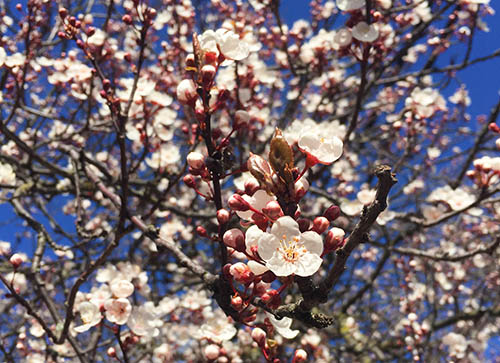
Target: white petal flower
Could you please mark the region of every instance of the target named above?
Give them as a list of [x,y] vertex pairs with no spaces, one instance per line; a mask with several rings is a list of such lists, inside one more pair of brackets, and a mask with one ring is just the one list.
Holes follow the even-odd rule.
[[276,319],[272,314],[266,312],[266,314],[268,318],[274,327],[277,332],[282,336],[287,339],[292,339],[296,337],[299,332],[299,330],[291,330],[290,327],[293,321],[291,318],[285,317],[280,320]]
[[364,7],[365,7],[365,0],[337,0],[336,2],[339,9],[343,11],[351,11],[360,9]]
[[[263,190],[257,190],[251,197],[247,195],[243,195],[243,199],[249,203],[254,209],[261,211],[267,204],[267,203],[276,199],[275,197],[268,194]],[[251,210],[246,211],[237,211],[236,214],[241,218],[247,220],[252,220],[252,215],[255,213]]]
[[153,337],[159,333],[158,329],[154,325],[155,319],[155,315],[150,311],[146,305],[142,305],[134,308],[128,319],[127,324],[134,334],[141,336]]
[[347,28],[343,28],[338,31],[335,35],[334,40],[340,47],[345,47],[351,44],[352,38],[351,30]]
[[74,328],[75,332],[81,333],[86,331],[100,322],[102,317],[98,307],[90,302],[83,302],[78,305],[77,310],[80,314],[81,319],[84,324]]
[[206,52],[211,52],[218,55],[220,51],[227,59],[234,60],[242,60],[249,56],[249,45],[244,41],[240,40],[239,36],[233,32],[221,28],[216,31],[210,30],[205,31],[199,38],[200,47]]
[[372,42],[376,40],[379,36],[379,33],[377,28],[372,24],[368,24],[365,22],[359,22],[359,23],[355,25],[352,29],[352,36],[356,39],[363,42]]
[[316,160],[316,162],[326,165],[330,164],[337,160],[342,155],[343,149],[343,143],[337,136],[325,137],[319,133],[307,132],[300,136],[298,143],[299,148],[304,152],[308,154]]
[[117,278],[110,283],[110,287],[112,294],[118,298],[126,298],[132,294],[134,290],[134,285],[130,282],[127,280],[122,279],[124,278]]
[[245,234],[245,238],[246,252],[250,255],[254,254],[253,253],[253,248],[255,248],[258,246],[258,242],[261,237],[264,233],[260,228],[255,225],[252,225],[252,226],[248,228]]
[[120,325],[122,325],[126,323],[131,313],[132,307],[128,299],[124,298],[120,298],[118,299],[110,299],[105,302],[104,306],[106,310],[105,314],[107,319],[111,322]]
[[315,232],[309,231],[301,233],[297,222],[289,216],[285,216],[278,219],[273,225],[271,229],[271,233],[263,233],[258,243],[258,252],[260,257],[266,262],[266,266],[277,276],[288,276],[294,274],[301,276],[311,276],[318,270],[322,263],[320,255],[323,251],[323,241],[319,234]]
[[237,330],[232,323],[228,321],[228,319],[217,311],[214,315],[207,320],[206,323],[201,326],[200,330],[202,337],[206,338],[218,343],[232,339],[237,332]]
[[247,43],[239,39],[239,36],[234,33],[230,31],[228,31],[221,35],[220,48],[223,55],[227,58],[233,60],[242,60],[249,56],[249,47]]

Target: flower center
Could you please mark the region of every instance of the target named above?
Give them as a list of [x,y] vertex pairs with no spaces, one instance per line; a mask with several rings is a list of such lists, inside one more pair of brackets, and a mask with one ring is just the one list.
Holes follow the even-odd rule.
[[307,250],[303,244],[297,236],[294,237],[290,240],[288,240],[286,235],[283,235],[280,241],[280,247],[277,248],[277,251],[282,255],[283,259],[287,262],[296,262],[303,254],[307,252]]

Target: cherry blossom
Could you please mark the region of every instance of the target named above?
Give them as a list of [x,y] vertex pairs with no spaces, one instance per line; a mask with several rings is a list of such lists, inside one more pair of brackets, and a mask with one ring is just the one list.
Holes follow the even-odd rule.
[[323,243],[321,237],[315,232],[309,231],[301,233],[297,222],[287,215],[278,219],[271,228],[271,233],[264,232],[258,242],[258,252],[260,257],[266,262],[266,266],[274,273],[278,276],[288,276],[294,274],[301,276],[308,276],[312,275],[318,270],[322,263],[320,255],[323,250]]
[[110,299],[105,302],[104,307],[106,311],[105,315],[107,320],[108,320],[119,325],[122,325],[126,323],[129,317],[132,310],[132,306],[127,298],[119,298],[117,299]]
[[266,315],[278,333],[282,336],[287,339],[292,339],[296,337],[299,333],[299,330],[291,330],[290,327],[292,323],[293,322],[291,318],[285,317],[280,320],[276,319],[273,314],[267,313],[266,311]]
[[365,0],[336,0],[337,7],[341,10],[344,11],[352,11],[360,9],[365,7]]
[[328,165],[339,159],[343,151],[343,143],[337,136],[330,137],[326,137],[316,133],[304,133],[299,137],[298,144],[299,148],[308,155],[312,159],[314,163],[320,163],[326,165]]
[[92,327],[100,323],[102,317],[98,307],[94,304],[90,302],[83,302],[78,305],[76,310],[80,315],[81,321],[82,319],[83,324],[76,327],[73,329],[77,332],[80,333],[84,332],[88,330]]
[[377,28],[372,24],[368,24],[365,22],[359,22],[359,23],[355,25],[352,29],[352,37],[360,41],[369,43],[374,41],[379,37],[379,33]]

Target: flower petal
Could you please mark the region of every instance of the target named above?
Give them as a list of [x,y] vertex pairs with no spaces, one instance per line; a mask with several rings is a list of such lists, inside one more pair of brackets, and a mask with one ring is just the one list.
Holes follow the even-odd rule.
[[279,253],[275,253],[266,263],[266,266],[277,276],[289,276],[295,273],[297,269],[297,265],[293,263],[288,262],[283,259]]
[[255,225],[252,225],[252,226],[248,228],[245,234],[245,240],[246,250],[248,254],[251,254],[251,247],[256,246],[258,246],[258,242],[264,233],[260,228]]
[[274,254],[279,247],[279,239],[275,236],[271,234],[267,233],[263,233],[258,242],[258,251],[259,255],[262,259],[266,261],[272,258]]
[[296,236],[300,235],[299,225],[292,217],[288,216],[284,216],[279,218],[273,225],[271,229],[271,234],[272,234],[280,239],[286,234],[288,240]]
[[[310,253],[306,253],[297,261],[295,274],[299,276],[305,277],[310,276],[317,272],[321,265],[323,260],[319,255]],[[274,273],[279,276],[276,272]]]
[[301,234],[301,238],[300,239],[309,253],[320,255],[322,254],[324,246],[323,245],[323,240],[321,236],[317,233],[312,231],[308,231]]

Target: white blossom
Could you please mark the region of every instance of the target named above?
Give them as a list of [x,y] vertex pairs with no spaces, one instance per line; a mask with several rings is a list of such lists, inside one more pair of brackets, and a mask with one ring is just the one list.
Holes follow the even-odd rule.
[[77,310],[80,314],[81,319],[83,324],[74,328],[76,332],[80,333],[84,332],[88,330],[92,327],[100,323],[102,317],[100,312],[98,306],[97,306],[90,302],[83,302],[78,305]]
[[288,216],[285,216],[278,219],[273,225],[271,229],[271,233],[263,233],[258,242],[258,252],[260,257],[266,262],[266,266],[277,276],[288,276],[294,274],[301,276],[311,276],[318,270],[322,263],[322,259],[320,255],[323,251],[323,242],[320,235],[312,231],[300,232],[298,224],[294,219]]

